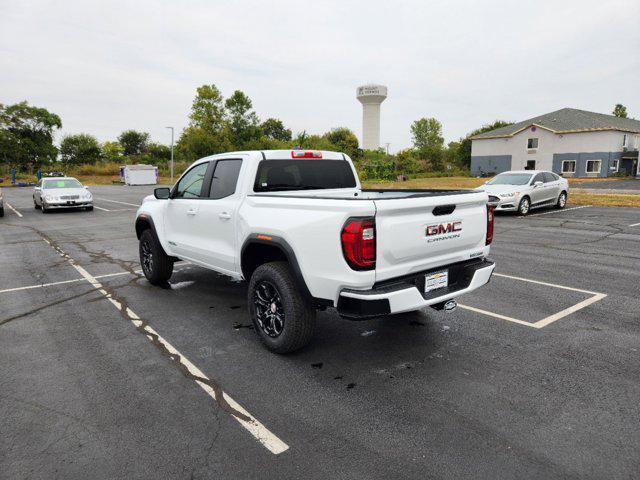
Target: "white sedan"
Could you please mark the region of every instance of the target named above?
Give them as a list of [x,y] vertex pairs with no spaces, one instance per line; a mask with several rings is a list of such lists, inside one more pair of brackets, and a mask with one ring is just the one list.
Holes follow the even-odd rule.
[[54,178],[45,178],[39,181],[34,189],[33,196],[34,205],[35,209],[41,209],[43,214],[52,209],[83,208],[89,210],[93,210],[93,198],[91,193],[77,179],[70,177],[56,177]]
[[497,175],[476,190],[488,192],[489,196],[489,204],[495,207],[495,211],[516,211],[521,215],[527,215],[531,209],[552,206],[560,209],[565,207],[567,200],[569,188],[568,181],[549,171],[526,170],[524,171],[510,171],[501,173]]

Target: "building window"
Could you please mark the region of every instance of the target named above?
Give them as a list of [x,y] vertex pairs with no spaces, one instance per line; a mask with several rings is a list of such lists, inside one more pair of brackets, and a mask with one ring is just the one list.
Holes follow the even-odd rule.
[[574,160],[564,160],[562,164],[562,173],[575,173],[576,169],[576,161]]
[[538,138],[529,138],[527,142],[527,149],[537,149],[538,147]]
[[620,171],[619,170],[619,161],[618,159],[614,159],[611,164],[610,169],[616,172]]
[[628,141],[627,134],[624,134],[623,136],[623,140],[622,144],[623,148],[625,148],[629,145],[627,143]]
[[601,161],[599,160],[588,160],[587,163],[586,168],[586,172],[587,174],[592,173],[599,173],[601,168]]
[[536,161],[534,160],[527,160],[525,168],[525,170],[535,170],[536,165]]

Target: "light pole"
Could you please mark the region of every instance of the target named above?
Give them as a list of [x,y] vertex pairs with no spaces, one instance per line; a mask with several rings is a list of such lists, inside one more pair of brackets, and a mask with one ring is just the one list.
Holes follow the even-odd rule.
[[170,126],[166,127],[166,128],[171,130],[171,148],[170,169],[170,181],[173,186],[174,174],[174,127]]
[[389,154],[389,149],[390,143],[386,143],[385,146],[386,144],[386,153],[388,157]]

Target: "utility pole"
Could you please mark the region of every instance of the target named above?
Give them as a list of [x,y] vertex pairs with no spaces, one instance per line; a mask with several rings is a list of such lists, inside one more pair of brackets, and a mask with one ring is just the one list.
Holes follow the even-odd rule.
[[170,168],[170,181],[173,186],[174,176],[174,127],[170,126],[165,128],[172,130],[171,131],[171,149]]
[[388,157],[389,154],[389,149],[390,143],[385,143],[386,147],[386,153]]

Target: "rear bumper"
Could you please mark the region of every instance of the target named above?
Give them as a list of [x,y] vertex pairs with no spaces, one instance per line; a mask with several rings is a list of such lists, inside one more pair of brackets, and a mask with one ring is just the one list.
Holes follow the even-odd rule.
[[[371,290],[358,290],[344,289],[340,293],[337,309],[342,316],[349,318],[362,318],[418,310],[431,305],[438,304],[472,291],[488,283],[495,267],[494,263],[486,259],[478,259],[440,267],[376,285]],[[424,279],[426,274],[440,271],[449,269],[449,286],[424,294]]]

